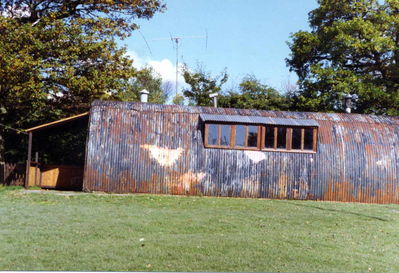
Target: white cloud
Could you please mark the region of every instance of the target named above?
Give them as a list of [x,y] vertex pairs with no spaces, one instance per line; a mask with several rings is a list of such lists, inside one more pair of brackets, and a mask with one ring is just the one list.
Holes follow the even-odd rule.
[[[148,66],[154,69],[155,72],[159,74],[165,84],[169,82],[175,87],[176,77],[176,65],[170,60],[166,58],[161,60],[155,60],[148,58],[143,58],[138,55],[135,51],[128,51],[127,55],[133,59],[133,66],[139,69]],[[182,75],[182,66],[183,65],[179,64],[178,79],[178,86],[180,90],[182,86],[187,86]]]

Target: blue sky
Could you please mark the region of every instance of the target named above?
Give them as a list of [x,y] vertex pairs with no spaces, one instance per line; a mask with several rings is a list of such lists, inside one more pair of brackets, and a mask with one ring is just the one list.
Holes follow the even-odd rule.
[[[200,63],[213,75],[217,75],[226,68],[230,78],[225,88],[231,88],[238,84],[245,75],[253,74],[264,83],[280,90],[287,81],[295,83],[297,75],[290,73],[284,59],[289,56],[289,49],[287,45],[291,33],[301,30],[308,30],[308,12],[317,7],[316,0],[211,0],[166,0],[167,10],[163,13],[156,14],[152,19],[137,21],[140,26],[140,33],[136,31],[132,36],[120,43],[126,45],[129,53],[136,61],[136,66],[150,65],[161,74],[165,81],[174,81],[175,58],[176,52],[169,37],[182,37],[179,48],[179,60],[194,68]],[[202,36],[205,38],[190,38],[190,36]],[[150,49],[148,49],[145,40],[147,41]]]

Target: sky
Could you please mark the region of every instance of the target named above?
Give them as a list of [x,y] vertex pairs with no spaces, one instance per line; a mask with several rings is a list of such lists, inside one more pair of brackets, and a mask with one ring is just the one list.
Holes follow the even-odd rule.
[[[158,13],[149,20],[140,20],[136,21],[140,26],[140,30],[134,32],[132,36],[119,43],[127,47],[128,54],[133,58],[136,67],[148,65],[160,74],[164,81],[175,82],[176,48],[169,37],[180,37],[178,51],[179,64],[184,63],[193,70],[200,65],[213,76],[217,76],[226,69],[230,80],[224,85],[224,89],[236,88],[245,75],[251,74],[255,76],[264,83],[279,90],[288,82],[294,84],[297,79],[295,73],[290,72],[285,62],[285,58],[289,57],[290,51],[287,43],[290,39],[291,34],[300,30],[309,30],[308,21],[308,13],[317,6],[316,0],[165,0],[168,9],[163,13]],[[179,75],[179,87],[183,86],[184,79]]]

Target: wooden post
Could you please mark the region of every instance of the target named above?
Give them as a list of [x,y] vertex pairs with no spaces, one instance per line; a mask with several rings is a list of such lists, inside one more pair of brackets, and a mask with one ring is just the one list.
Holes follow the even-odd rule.
[[38,153],[37,151],[35,154],[35,173],[34,186],[37,186],[38,182],[37,184],[37,178],[38,164],[39,164],[38,162],[39,158]]
[[29,180],[30,168],[31,162],[32,144],[32,132],[29,132],[28,139],[29,137],[28,144],[28,156],[26,164],[26,173],[25,184],[25,188],[28,188],[29,186]]

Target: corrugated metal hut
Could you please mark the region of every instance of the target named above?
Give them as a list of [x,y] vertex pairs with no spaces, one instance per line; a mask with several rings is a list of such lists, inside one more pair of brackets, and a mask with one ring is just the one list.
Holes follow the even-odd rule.
[[220,196],[302,199],[388,203],[399,203],[399,156],[398,152],[399,134],[399,118],[368,115],[288,112],[179,106],[103,101],[95,101],[91,107],[83,189],[87,191],[100,191],[122,193],[148,193]]

